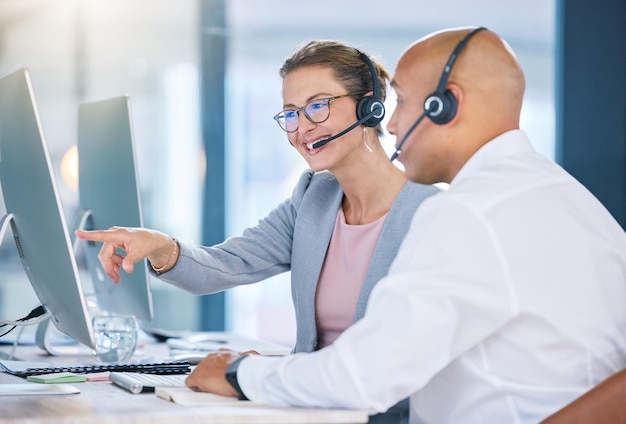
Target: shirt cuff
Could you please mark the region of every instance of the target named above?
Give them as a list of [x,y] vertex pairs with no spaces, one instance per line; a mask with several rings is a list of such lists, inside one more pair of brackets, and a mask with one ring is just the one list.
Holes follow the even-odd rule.
[[282,362],[288,358],[282,357],[273,357],[251,354],[246,356],[245,360],[242,360],[238,366],[237,375],[238,382],[241,390],[248,399],[255,402],[265,404],[269,404],[270,397],[264,387],[264,382],[267,377],[276,372]]

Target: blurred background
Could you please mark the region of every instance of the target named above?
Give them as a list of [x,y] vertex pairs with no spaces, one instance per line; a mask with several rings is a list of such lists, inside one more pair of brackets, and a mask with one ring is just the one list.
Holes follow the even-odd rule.
[[[539,151],[552,158],[555,154],[555,0],[441,0],[436,2],[392,0],[355,0],[304,2],[263,0],[0,0],[0,77],[26,66],[30,71],[67,223],[72,226],[77,215],[76,145],[78,104],[129,94],[132,105],[136,158],[145,226],[158,229],[190,243],[215,243],[254,224],[291,193],[295,181],[306,165],[271,117],[282,108],[281,81],[277,73],[285,58],[303,42],[320,38],[342,40],[380,59],[392,73],[399,56],[410,43],[432,31],[453,26],[486,26],[506,39],[515,50],[526,73],[527,87],[522,124]],[[294,341],[295,328],[288,274],[249,287],[239,288],[218,296],[196,297],[151,279],[155,311],[154,326],[172,329],[224,329],[289,345]],[[12,240],[8,234],[0,247],[0,318],[15,319],[23,316],[38,302],[24,274]],[[396,102],[392,91],[386,103],[388,120]],[[385,146],[391,153],[395,138],[385,137]]]

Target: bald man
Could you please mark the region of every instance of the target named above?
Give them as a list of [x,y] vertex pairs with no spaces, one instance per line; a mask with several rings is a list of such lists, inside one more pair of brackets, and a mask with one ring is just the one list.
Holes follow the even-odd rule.
[[[392,84],[399,98],[388,129],[402,142],[398,156],[411,180],[425,184],[449,182],[450,188],[422,203],[387,277],[380,281],[371,296],[365,317],[342,334],[333,345],[313,353],[274,358],[225,352],[209,356],[186,380],[190,387],[277,405],[358,408],[380,413],[405,397],[410,397],[412,423],[537,423],[626,365],[626,307],[626,235],[605,208],[578,182],[555,163],[537,153],[518,124],[524,89],[524,73],[506,42],[488,30],[473,31],[456,28],[429,35],[410,46],[399,61]],[[426,101],[441,81],[457,110],[441,119],[437,102]],[[454,67],[445,67],[461,39],[467,42],[455,57]],[[451,71],[442,81],[442,69]]]

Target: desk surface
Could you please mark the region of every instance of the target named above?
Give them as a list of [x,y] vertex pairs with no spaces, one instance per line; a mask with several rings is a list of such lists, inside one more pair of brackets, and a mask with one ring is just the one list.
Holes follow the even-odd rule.
[[[0,423],[5,424],[11,423],[82,424],[88,423],[101,424],[121,424],[142,423],[159,424],[183,423],[187,424],[204,423],[290,423],[367,423],[368,415],[363,411],[293,408],[279,408],[259,406],[216,406],[186,407],[159,398],[153,394],[132,394],[106,381],[99,382],[73,383],[82,393],[73,395],[0,396]],[[51,357],[35,346],[19,346],[15,355],[23,360],[71,363],[67,358]],[[26,383],[25,379],[0,372],[0,384]],[[155,353],[167,353],[167,348],[162,345],[151,346],[151,355]],[[0,352],[10,352],[10,346],[0,346]],[[94,361],[89,357],[71,359],[82,361]]]

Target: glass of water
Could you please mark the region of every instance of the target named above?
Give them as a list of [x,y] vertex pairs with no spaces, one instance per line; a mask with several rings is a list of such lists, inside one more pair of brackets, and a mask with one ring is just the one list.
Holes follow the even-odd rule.
[[136,318],[131,315],[112,315],[110,316],[95,316],[93,319],[93,324],[95,343],[95,355],[100,361],[109,363],[114,362],[124,362],[129,360],[133,355],[137,347],[138,335],[138,328]]

